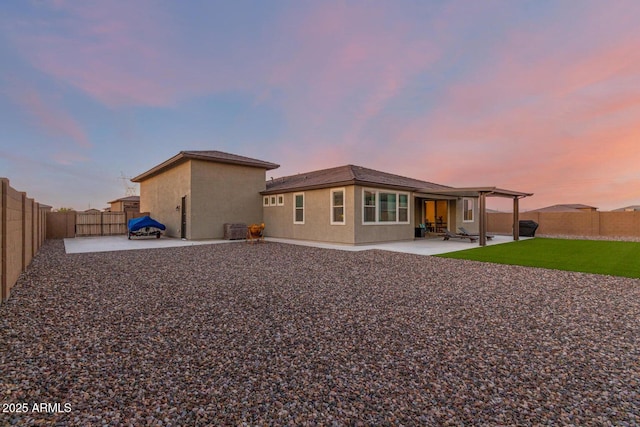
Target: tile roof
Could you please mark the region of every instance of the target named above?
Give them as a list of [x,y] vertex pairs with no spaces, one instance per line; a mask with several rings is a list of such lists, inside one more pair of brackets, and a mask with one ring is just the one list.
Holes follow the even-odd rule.
[[107,203],[113,203],[121,201],[126,202],[139,202],[140,200],[140,196],[128,196],[120,198],[111,201]]
[[274,163],[229,153],[213,150],[207,150],[195,151],[192,150],[188,151],[181,151],[175,156],[130,180],[134,182],[140,182],[165,170],[191,159],[248,166],[252,167],[263,168],[267,170],[275,169],[280,166]]
[[614,209],[613,212],[636,211],[640,211],[640,205],[630,205],[632,206],[627,206],[622,208]]
[[529,212],[581,212],[595,210],[598,208],[592,206],[581,204],[557,204],[559,205],[554,205],[537,209],[536,209]]
[[441,190],[451,188],[443,185],[401,176],[354,165],[346,165],[337,167],[277,178],[267,181],[266,189],[262,194],[271,194],[280,192],[331,187],[341,185],[373,185],[410,191],[429,190]]

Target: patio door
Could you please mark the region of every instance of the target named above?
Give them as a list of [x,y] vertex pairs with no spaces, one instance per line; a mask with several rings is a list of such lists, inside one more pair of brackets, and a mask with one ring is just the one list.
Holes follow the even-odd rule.
[[427,229],[432,232],[441,233],[448,229],[449,211],[449,204],[448,200],[425,200],[425,217],[427,224]]

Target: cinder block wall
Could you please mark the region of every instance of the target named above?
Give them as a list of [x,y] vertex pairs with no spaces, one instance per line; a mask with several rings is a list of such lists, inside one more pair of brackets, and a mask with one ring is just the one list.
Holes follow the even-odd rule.
[[75,238],[76,218],[76,211],[68,211],[66,212],[51,212],[46,215],[46,238],[49,239]]
[[46,213],[49,209],[42,208],[32,199],[27,197],[26,193],[18,191],[11,187],[8,178],[0,178],[0,302],[4,301],[9,297],[11,289],[17,281],[20,275],[27,267],[44,241],[46,230]]
[[[520,220],[532,220],[540,224],[536,234],[547,235],[557,235],[607,237],[640,237],[640,211],[628,212],[599,212],[525,212],[520,214]],[[512,230],[512,213],[488,213],[488,232],[500,234],[510,234]]]

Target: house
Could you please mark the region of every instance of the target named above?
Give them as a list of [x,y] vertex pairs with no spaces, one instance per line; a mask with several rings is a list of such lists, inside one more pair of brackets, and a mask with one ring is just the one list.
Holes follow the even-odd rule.
[[629,212],[640,211],[640,205],[632,205],[630,206],[629,206],[613,210],[612,212]]
[[[267,223],[266,234],[273,237],[351,244],[360,244],[415,239],[418,224],[426,224],[428,229],[435,232],[455,231],[462,225],[469,231],[480,233],[480,244],[486,243],[486,197],[508,197],[514,200],[514,225],[518,219],[518,200],[531,194],[489,187],[456,188],[388,173],[354,165],[347,165],[268,180],[265,180],[266,171],[278,168],[278,164],[217,151],[182,151],[177,155],[131,180],[140,183],[141,210],[147,212],[166,225],[168,235],[190,239],[219,238],[223,236],[225,223]],[[514,238],[518,239],[518,227],[514,227]]]
[[559,204],[550,206],[529,211],[532,212],[595,212],[599,208],[591,206],[582,204]]
[[152,217],[165,225],[167,235],[189,239],[207,239],[224,237],[224,223],[259,223],[264,219],[260,193],[266,189],[266,171],[280,167],[277,164],[219,151],[182,151],[170,159],[133,178],[133,182],[140,183],[140,211],[150,213]]
[[140,196],[127,196],[108,202],[110,205],[109,212],[131,212],[140,213]]

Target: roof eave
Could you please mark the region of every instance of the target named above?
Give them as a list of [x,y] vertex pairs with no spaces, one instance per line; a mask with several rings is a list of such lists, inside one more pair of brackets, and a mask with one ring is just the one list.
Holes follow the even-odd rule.
[[276,189],[270,189],[260,192],[260,194],[265,195],[311,190],[327,188],[332,188],[349,185],[358,185],[363,187],[376,188],[383,188],[403,191],[412,192],[416,192],[420,190],[415,187],[401,186],[392,184],[382,183],[353,179],[351,180],[337,181],[335,182],[311,185],[306,185],[287,187]]
[[140,182],[153,176],[174,165],[179,163],[185,160],[185,155],[183,150],[176,155],[147,171],[131,179],[132,182]]
[[320,184],[310,185],[305,185],[288,187],[272,189],[265,190],[259,193],[262,195],[266,195],[286,193],[319,189],[328,188],[332,188],[342,186],[354,185],[356,181],[352,180],[348,180],[331,183]]
[[493,187],[464,187],[460,188],[456,188],[437,190],[422,189],[418,192],[429,194],[445,195],[461,197],[476,197],[482,194],[497,197],[507,197],[512,198],[516,197],[518,198],[529,197],[533,195],[533,193],[527,193]]
[[280,165],[273,163],[264,161],[260,161],[260,164],[250,161],[246,161],[238,159],[232,159],[216,158],[214,159],[208,156],[195,153],[184,153],[185,158],[189,159],[193,159],[219,163],[235,164],[259,168],[268,170],[272,170],[280,167]]
[[210,157],[203,155],[182,151],[171,158],[149,170],[131,179],[132,182],[140,182],[153,176],[156,175],[169,168],[177,165],[187,160],[200,160],[217,163],[233,164],[259,168],[261,169],[270,170],[278,168],[280,165],[269,162],[262,162],[262,164],[257,164],[253,162],[247,161],[227,159],[218,158],[214,159]]

